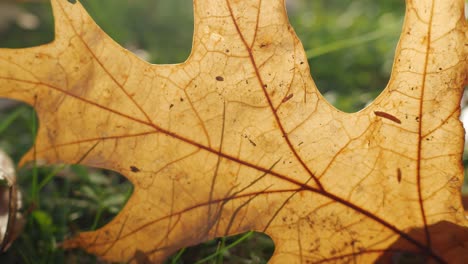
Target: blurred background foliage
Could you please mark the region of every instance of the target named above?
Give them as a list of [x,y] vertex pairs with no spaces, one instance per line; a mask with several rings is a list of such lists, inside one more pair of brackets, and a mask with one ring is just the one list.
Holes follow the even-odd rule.
[[[394,54],[403,20],[404,10],[404,0],[286,0],[290,21],[304,45],[313,77],[319,89],[332,104],[343,111],[354,112],[364,107],[384,89],[388,81]],[[80,251],[63,251],[58,246],[60,241],[79,230],[92,230],[108,222],[120,209],[131,194],[132,186],[121,176],[113,172],[93,169],[80,166],[62,166],[46,167],[33,164],[18,171],[19,186],[23,189],[23,209],[26,219],[25,230],[9,251],[0,257],[0,263],[99,263],[99,260]],[[185,62],[190,53],[193,29],[193,12],[191,0],[84,0],[81,1],[99,25],[116,41],[145,60],[158,64]],[[54,39],[53,22],[50,4],[44,0],[0,0],[0,47],[17,48],[34,46],[50,42]],[[167,263],[193,263],[197,261],[211,263],[266,263],[274,248],[270,239],[264,235],[248,233],[242,235],[214,240],[193,248],[183,250],[173,256]],[[30,107],[10,101],[0,101],[0,146],[17,161],[32,145],[37,125],[35,114]]]
[[[350,112],[355,111],[363,107],[385,87],[393,61],[393,52],[396,46],[403,19],[404,7],[404,0],[355,0],[351,1],[333,0],[287,0],[288,15],[307,52],[312,73],[319,88],[335,106],[342,110]],[[193,25],[193,9],[191,0],[85,0],[81,1],[99,25],[116,41],[149,62],[161,64],[183,62],[189,55],[192,41]],[[53,38],[53,22],[50,7],[45,1],[27,1],[19,6],[14,0],[0,2],[0,47],[25,47],[50,42]]]
[[394,53],[403,22],[404,6],[404,0],[372,0],[344,1],[340,0],[314,1],[290,1],[289,8],[290,20],[303,43],[308,57],[312,75],[319,89],[331,103],[341,110],[349,112],[353,112],[361,109],[381,92],[387,84],[393,60]]

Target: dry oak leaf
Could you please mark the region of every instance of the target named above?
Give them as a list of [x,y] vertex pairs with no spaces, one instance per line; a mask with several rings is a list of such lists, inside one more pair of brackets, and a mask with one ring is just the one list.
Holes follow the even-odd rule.
[[174,65],[151,65],[137,58],[110,39],[93,21],[79,3],[73,4],[66,0],[52,0],[56,25],[56,39],[51,44],[25,49],[0,49],[0,95],[30,103],[37,110],[41,123],[36,144],[23,161],[36,157],[51,163],[77,163],[119,171],[134,184],[135,190],[128,204],[112,222],[95,232],[86,232],[65,243],[69,247],[79,246],[110,261],[138,261],[142,259],[159,262],[178,249],[217,237],[253,230],[264,232],[274,240],[276,248],[270,263],[368,262],[393,260],[406,252],[417,254],[429,262],[460,262],[468,258],[466,242],[467,223],[461,201],[463,129],[459,119],[459,104],[466,79],[466,26],[463,0],[407,0],[406,17],[389,85],[372,104],[360,112],[349,114],[338,111],[321,96],[311,78],[303,47],[288,22],[283,0],[194,0],[195,28],[192,54],[185,63]]

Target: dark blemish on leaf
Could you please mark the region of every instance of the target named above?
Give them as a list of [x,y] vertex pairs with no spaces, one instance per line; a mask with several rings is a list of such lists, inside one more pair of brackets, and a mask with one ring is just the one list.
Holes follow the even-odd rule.
[[374,113],[376,116],[384,118],[396,123],[401,124],[401,120],[394,116],[385,112],[379,111],[374,111]]
[[181,96],[180,101],[180,102],[184,102],[184,100]]
[[68,2],[72,4],[76,4],[77,1],[75,0],[68,0]]
[[301,142],[297,145],[300,146],[305,142]]
[[299,63],[302,65],[305,63],[302,61]]
[[231,51],[228,49],[226,49],[225,52],[228,53]]
[[402,175],[401,169],[399,167],[397,170],[397,177],[398,183],[401,183]]
[[268,85],[266,84],[263,85],[264,88],[268,88]]
[[169,109],[172,109],[174,106],[174,104],[170,104]]
[[135,166],[131,165],[133,166],[130,166],[131,171],[135,173],[141,172],[140,171],[140,169]]
[[417,122],[419,122],[419,117],[416,117],[415,120]]
[[285,103],[291,99],[294,95],[295,94],[289,94],[289,95],[284,98],[283,98],[282,102]]
[[253,141],[250,139],[248,139],[251,144],[255,147],[258,145]]
[[216,80],[221,82],[225,80],[224,79],[222,76],[218,76],[217,75]]
[[145,264],[152,263],[148,255],[144,252],[140,250],[137,250],[134,255],[133,258],[134,261],[138,264]]

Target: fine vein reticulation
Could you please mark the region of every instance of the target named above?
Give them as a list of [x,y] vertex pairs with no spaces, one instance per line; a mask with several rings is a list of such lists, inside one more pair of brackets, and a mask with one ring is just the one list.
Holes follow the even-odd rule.
[[462,0],[408,0],[406,19],[397,51],[392,76],[386,89],[370,106],[357,113],[345,114],[330,106],[320,94],[311,79],[304,51],[287,20],[284,1],[195,0],[195,30],[193,52],[185,63],[174,65],[150,65],[141,61],[112,41],[94,22],[79,3],[52,0],[56,22],[56,40],[51,44],[23,50],[0,49],[0,95],[34,104],[41,122],[34,154],[27,154],[25,160],[37,157],[52,162],[77,163],[117,170],[134,182],[135,191],[127,205],[113,221],[97,231],[84,233],[64,243],[66,247],[80,246],[110,261],[135,261],[141,253],[149,260],[159,262],[176,250],[218,236],[225,236],[251,230],[265,232],[276,242],[276,250],[271,262],[282,263],[369,262],[403,253],[419,254],[436,262],[446,263],[465,241],[437,241],[437,225],[444,221],[458,227],[454,234],[465,232],[466,220],[458,196],[462,173],[459,163],[463,149],[463,132],[458,117],[460,100],[466,78],[465,29]]

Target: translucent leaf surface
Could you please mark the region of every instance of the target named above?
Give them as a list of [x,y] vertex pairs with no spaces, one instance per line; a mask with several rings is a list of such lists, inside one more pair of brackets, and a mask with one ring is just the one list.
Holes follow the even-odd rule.
[[466,26],[463,0],[407,0],[407,12],[390,82],[381,95],[367,108],[355,114],[341,113],[324,100],[313,83],[303,48],[288,22],[283,0],[194,0],[195,30],[192,54],[186,62],[178,65],[151,65],[140,60],[114,42],[97,26],[77,1],[53,0],[57,39],[48,45],[25,49],[0,49],[0,95],[30,103],[37,110],[41,124],[36,145],[22,160],[42,159],[50,163],[77,163],[114,170],[126,176],[136,186],[133,195],[121,213],[110,223],[97,231],[84,233],[65,243],[69,247],[79,246],[110,261],[137,261],[142,257],[158,263],[178,249],[217,237],[253,230],[265,232],[274,240],[276,249],[271,263],[370,262],[397,258],[405,252],[419,255],[428,261],[457,263],[467,259],[467,222],[461,202],[463,129],[459,120],[459,103],[466,79]]

